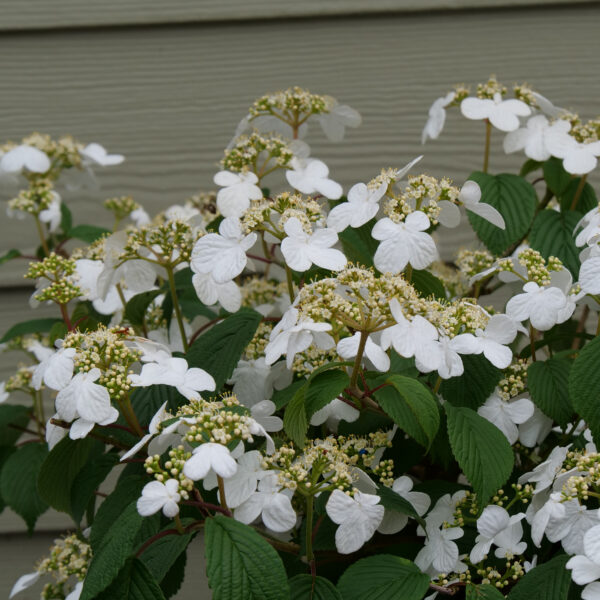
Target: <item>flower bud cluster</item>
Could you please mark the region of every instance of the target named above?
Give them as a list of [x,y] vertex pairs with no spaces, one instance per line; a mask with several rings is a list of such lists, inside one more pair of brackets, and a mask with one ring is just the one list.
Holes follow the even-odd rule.
[[20,366],[15,373],[8,378],[5,385],[5,392],[20,391],[27,393],[34,393],[35,391],[31,385],[31,381],[33,373],[33,367],[29,366]]
[[527,370],[529,363],[527,359],[516,358],[508,368],[504,370],[504,375],[498,384],[499,395],[504,401],[508,401],[522,393],[525,389],[527,385]]
[[592,119],[585,123],[583,123],[576,115],[572,122],[572,128],[569,133],[577,141],[581,143],[592,143],[600,140],[600,117]]
[[492,267],[495,259],[489,251],[485,250],[480,250],[460,249],[456,259],[456,263],[459,271],[469,278],[473,277],[479,273]]
[[104,207],[113,213],[117,221],[119,221],[130,215],[134,211],[142,207],[130,196],[123,196],[106,199],[104,202]]
[[35,294],[35,299],[40,302],[51,301],[61,304],[66,304],[71,300],[83,295],[82,291],[75,282],[77,278],[75,274],[76,265],[75,260],[52,253],[49,256],[38,262],[31,262],[25,277],[29,279],[48,280],[48,284],[42,281],[38,282],[38,288],[41,288],[39,292]]
[[475,333],[477,329],[484,329],[489,319],[488,313],[470,299],[460,299],[450,302],[444,302],[433,300],[427,302],[427,312],[423,316],[433,324],[436,328],[447,336],[452,338],[462,333]]
[[273,323],[262,321],[259,325],[252,339],[246,347],[245,351],[244,351],[246,359],[255,360],[265,355],[265,350],[269,342],[271,333],[273,329]]
[[476,94],[478,98],[483,99],[493,99],[495,94],[499,94],[502,96],[506,95],[507,91],[506,87],[497,81],[495,75],[491,75],[487,82],[477,84],[477,90]]
[[376,465],[372,467],[373,473],[378,477],[381,484],[388,487],[392,487],[394,480],[394,463],[393,459],[387,459],[381,461]]
[[183,444],[168,451],[168,459],[162,465],[160,455],[148,456],[143,464],[147,475],[151,475],[159,482],[164,483],[170,479],[176,479],[179,483],[179,488],[178,492],[184,500],[188,500],[191,492],[194,486],[194,482],[183,473],[185,462],[191,458],[192,453],[185,450]]
[[521,265],[526,268],[527,272],[528,280],[533,281],[541,286],[550,285],[550,271],[559,271],[563,269],[563,263],[556,257],[552,256],[546,261],[539,252],[530,248],[528,248],[518,253],[518,260]]
[[309,91],[296,86],[287,90],[265,95],[255,100],[253,104],[249,109],[249,116],[254,117],[266,115],[279,115],[282,119],[291,124],[297,123],[304,116],[324,113],[330,111],[333,99],[329,97],[310,93]]
[[303,377],[311,374],[314,370],[331,362],[336,362],[341,360],[335,348],[327,349],[321,349],[315,346],[312,346],[304,351],[296,354],[292,367],[292,371],[296,374]]
[[581,501],[588,501],[592,495],[595,498],[600,497],[600,453],[595,452],[589,453],[578,451],[569,451],[565,460],[563,472],[573,471],[573,473],[564,484],[561,492],[563,500],[568,501],[576,498]]
[[[242,135],[237,138],[233,147],[225,151],[224,157],[221,161],[222,168],[233,172],[241,172],[250,171],[254,172],[260,177],[264,175],[268,164],[273,160],[275,168],[284,168],[288,166],[294,156],[293,149],[288,141],[275,134],[262,134],[255,131],[247,135]],[[258,160],[263,161],[260,166]]]
[[287,290],[285,283],[274,280],[265,279],[257,276],[252,276],[247,278],[243,281],[241,286],[242,302],[244,306],[254,307],[267,304],[274,304]]
[[112,398],[118,400],[127,396],[131,388],[131,380],[129,376],[133,374],[132,365],[140,360],[141,351],[130,347],[129,340],[134,333],[133,329],[116,327],[108,328],[102,325],[97,330],[88,332],[73,331],[67,334],[63,341],[62,348],[76,348],[74,361],[76,372],[88,372],[96,367],[101,371],[101,375],[97,383],[107,388]]
[[48,209],[57,196],[53,189],[53,185],[51,180],[47,178],[38,178],[31,182],[29,188],[25,190],[21,190],[16,197],[8,201],[8,211],[17,211],[37,216],[43,211]]

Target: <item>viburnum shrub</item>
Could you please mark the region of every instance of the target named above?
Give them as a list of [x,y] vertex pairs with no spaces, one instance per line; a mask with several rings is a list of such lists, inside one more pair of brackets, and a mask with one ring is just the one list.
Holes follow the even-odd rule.
[[[585,123],[524,85],[514,86],[514,98],[493,78],[471,93],[462,86],[432,104],[422,140],[440,135],[448,108],[456,106],[467,119],[483,121],[483,167],[460,185],[419,172],[419,158],[385,169],[345,191],[302,139],[317,122],[332,141],[360,123],[360,114],[333,99],[296,88],[257,98],[225,151],[214,181],[219,191],[201,193],[152,217],[129,195],[103,202],[114,217],[113,230],[74,223],[58,191],[124,159],[100,146],[36,134],[2,148],[1,175],[23,188],[8,203],[9,215],[33,221],[41,243],[24,276],[36,283],[30,304],[55,304],[57,317],[18,322],[1,338],[5,350],[20,351],[28,361],[2,385],[0,400],[0,489],[3,502],[24,518],[29,531],[48,507],[70,514],[75,526],[13,589],[13,595],[49,575],[42,599],[160,600],[175,595],[185,575],[187,544],[202,533],[208,580],[215,600],[343,599],[418,600],[425,598],[588,600],[600,598],[600,456],[593,441],[600,439],[600,208],[587,178],[600,156],[600,119]],[[448,262],[439,259],[436,240],[466,217],[479,241]],[[519,174],[489,173],[494,128],[502,133],[505,152],[524,152],[526,159]],[[2,260],[24,258],[13,249]]]

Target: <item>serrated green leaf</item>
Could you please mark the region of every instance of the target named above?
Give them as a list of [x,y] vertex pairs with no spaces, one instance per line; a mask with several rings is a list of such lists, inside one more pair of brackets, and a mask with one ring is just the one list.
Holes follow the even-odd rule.
[[505,596],[496,588],[489,584],[483,584],[475,585],[469,582],[466,587],[466,600],[504,600]]
[[478,237],[492,253],[499,255],[521,239],[528,231],[532,223],[537,203],[537,197],[533,186],[521,177],[510,174],[491,175],[480,172],[474,172],[468,178],[479,184],[482,192],[481,202],[489,204],[498,210],[504,218],[506,228],[503,230],[467,210],[469,220]]
[[573,406],[580,416],[589,426],[595,439],[600,439],[600,378],[598,374],[600,370],[600,337],[596,337],[582,349],[572,366],[569,377],[569,393]]
[[229,316],[196,339],[187,352],[186,357],[190,367],[198,367],[203,369],[213,376],[216,382],[216,390],[220,390],[233,372],[243,352],[253,337],[262,317],[257,311],[243,307],[238,312]]
[[[168,535],[158,539],[145,549],[139,557],[144,563],[157,581],[160,583],[174,564],[180,555],[185,551],[191,540],[194,534],[189,533],[182,535]],[[167,529],[172,529],[172,525],[168,525]],[[183,522],[184,527],[190,523]]]
[[271,400],[275,405],[277,410],[278,410],[286,406],[292,399],[298,390],[302,387],[306,385],[306,380],[298,380],[293,382],[288,386],[280,390],[275,390],[272,397],[271,396]]
[[551,209],[541,210],[535,218],[529,238],[530,247],[539,251],[545,259],[554,256],[560,259],[576,280],[580,269],[579,250],[575,244],[573,232],[582,215],[577,212],[560,213]]
[[233,519],[219,515],[206,520],[205,528],[206,568],[210,586],[213,593],[213,600],[288,600],[290,593],[283,563],[275,550],[252,528]]
[[482,355],[463,355],[462,359],[464,367],[463,375],[443,380],[440,388],[440,392],[443,398],[455,406],[465,406],[475,410],[483,404],[491,394],[502,377],[502,371],[494,366]]
[[444,286],[441,280],[428,271],[424,270],[413,270],[411,279],[411,283],[416,290],[424,297],[428,297],[432,296],[437,299],[441,299],[446,300],[447,296]]
[[391,385],[382,388],[375,393],[375,397],[380,406],[394,421],[398,426],[425,448],[429,448],[439,428],[439,412],[436,401],[428,388],[415,379],[395,374],[386,379]]
[[23,518],[27,525],[29,532],[32,531],[39,516],[47,510],[48,506],[38,494],[37,485],[38,474],[48,452],[46,443],[27,443],[19,448],[7,458],[0,474],[0,488],[4,502],[13,510]]
[[180,589],[184,579],[187,560],[187,551],[183,551],[174,562],[172,566],[164,577],[160,584],[161,589],[166,599],[170,598],[176,594]]
[[571,367],[571,363],[565,359],[550,358],[545,361],[538,361],[530,364],[527,373],[527,381],[532,400],[544,414],[556,421],[561,427],[565,427],[572,419],[574,410],[569,397],[569,374]]
[[146,311],[152,302],[158,295],[162,293],[162,290],[150,290],[152,291],[143,292],[132,297],[126,304],[124,318],[130,323],[135,326],[140,326],[144,323]]
[[143,562],[136,558],[132,558],[127,560],[110,586],[96,597],[94,600],[165,600],[165,597],[153,574],[146,566]]
[[135,499],[122,512],[114,521],[97,548],[93,548],[94,554],[88,569],[81,595],[79,600],[93,600],[111,584],[125,565],[133,550],[135,541],[143,521],[143,517],[138,513]]
[[318,374],[308,383],[305,395],[306,414],[309,422],[313,414],[320,410],[341,394],[349,385],[350,381],[349,377],[345,372],[338,370],[330,370]]
[[4,255],[0,256],[0,265],[13,259],[16,258],[20,257],[22,255],[20,251],[16,249],[9,249]]
[[0,446],[12,446],[19,438],[23,434],[19,428],[24,428],[30,420],[30,412],[28,408],[22,405],[0,404]]
[[16,337],[28,334],[37,333],[44,333],[49,331],[55,323],[63,321],[61,319],[53,318],[43,318],[39,319],[34,319],[18,323],[11,327],[0,340],[0,344],[5,343]]
[[353,228],[349,227],[339,234],[339,238],[341,241],[344,252],[349,261],[368,267],[373,267],[373,257],[379,243],[372,237],[371,232],[376,221],[373,220],[358,228]]
[[308,421],[305,400],[306,387],[302,386],[296,392],[291,400],[287,405],[285,410],[283,422],[285,432],[296,445],[301,448],[305,445],[306,435],[308,428]]
[[454,407],[447,402],[444,406],[447,416],[447,424],[450,443],[455,458],[476,492],[481,506],[485,506],[488,500],[508,479],[512,471],[514,460],[512,449],[504,434],[495,426],[472,410],[465,407]]
[[559,555],[544,563],[537,566],[527,573],[518,582],[508,596],[508,600],[566,600],[568,596],[569,590],[571,583],[571,575],[565,566],[570,557],[565,555]]
[[380,504],[388,510],[394,511],[408,516],[418,521],[421,526],[425,528],[425,522],[418,514],[412,504],[407,500],[398,494],[392,489],[385,486],[379,486],[377,490],[377,494],[380,498]]
[[421,600],[429,588],[429,576],[422,573],[416,565],[408,560],[397,556],[382,554],[359,560],[348,568],[342,575],[337,585],[337,589],[345,600]]
[[565,171],[562,164],[562,160],[554,157],[553,157],[543,163],[543,170],[544,178],[548,187],[554,195],[558,198],[564,193],[572,178],[571,174]]
[[289,584],[291,592],[291,596],[290,600],[344,600],[334,585],[328,580],[322,577],[316,576],[313,581],[313,577],[310,574],[300,574],[293,577],[289,580]]
[[190,288],[182,291],[178,296],[179,303],[184,317],[191,321],[198,316],[203,316],[211,320],[217,317],[216,312],[208,307],[200,301],[194,288]]
[[102,452],[103,446],[100,442],[89,437],[79,440],[75,440],[65,437],[51,450],[41,467],[37,483],[39,492],[44,501],[57,510],[71,514],[71,495],[73,483],[90,458],[99,456]]
[[105,235],[110,235],[111,231],[103,227],[88,225],[79,225],[69,230],[68,234],[69,238],[79,239],[80,240],[90,244]]

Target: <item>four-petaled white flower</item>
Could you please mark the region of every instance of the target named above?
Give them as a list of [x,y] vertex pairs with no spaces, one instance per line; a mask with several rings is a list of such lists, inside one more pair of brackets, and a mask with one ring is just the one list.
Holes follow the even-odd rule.
[[32,378],[32,385],[34,389],[39,390],[44,382],[49,388],[59,391],[66,387],[73,377],[75,348],[61,348],[54,353],[46,358],[35,368]]
[[295,271],[302,272],[307,270],[314,264],[322,268],[335,271],[339,271],[345,267],[347,260],[343,252],[331,247],[338,242],[338,234],[332,229],[326,228],[316,229],[311,235],[305,232],[300,221],[295,216],[285,222],[284,228],[286,235],[281,244],[281,251],[288,266]]
[[282,389],[291,383],[293,374],[286,369],[283,362],[271,366],[267,365],[264,356],[257,359],[245,360],[241,359],[234,370],[228,383],[233,385],[233,392],[244,406],[251,408],[256,404],[270,398],[273,394],[274,389]]
[[[440,336],[437,357],[433,355],[429,363],[424,364],[419,362],[416,366],[422,372],[429,372],[436,369],[441,379],[446,379],[462,375],[464,371],[464,366],[460,354],[478,354],[478,346],[474,335],[466,333],[450,338],[444,336]],[[437,359],[438,363],[434,368],[430,368]]]
[[176,387],[179,392],[189,400],[198,398],[200,391],[214,391],[216,384],[212,376],[202,369],[195,367],[189,368],[187,361],[183,358],[168,357],[158,363],[149,362],[144,364],[139,375],[130,375],[132,386],[143,387],[160,384]]
[[226,283],[239,275],[244,269],[247,263],[246,252],[253,246],[257,239],[257,234],[253,233],[243,236],[239,220],[234,218],[225,218],[219,226],[219,234],[210,233],[200,238],[196,243],[192,251],[190,263],[194,272],[204,274],[211,273],[216,283]]
[[348,227],[358,228],[374,218],[379,209],[379,201],[384,195],[387,189],[387,183],[383,182],[379,187],[371,190],[363,183],[356,184],[348,191],[347,201],[335,206],[330,212],[327,218],[327,226],[339,233]]
[[501,93],[495,93],[493,99],[483,99],[472,97],[465,98],[461,103],[461,112],[467,118],[473,120],[480,120],[487,119],[493,126],[502,131],[509,132],[518,129],[519,125],[519,117],[526,117],[531,114],[531,110],[529,106],[520,100],[514,99],[503,100]]
[[388,218],[383,218],[374,225],[372,232],[372,238],[381,241],[374,256],[374,263],[379,272],[396,274],[402,271],[410,263],[415,269],[423,269],[430,265],[438,256],[436,246],[430,235],[424,232],[430,227],[429,218],[422,211],[417,211],[408,215],[404,222],[396,223]]
[[[546,133],[553,134],[551,127],[547,118],[543,115],[538,114],[528,119],[526,126],[508,133],[505,138],[503,143],[504,151],[508,154],[523,150],[527,157],[540,162],[543,162],[549,159],[551,155],[546,142]],[[558,124],[564,123],[568,126],[567,131],[570,126],[567,121],[557,121]],[[565,125],[558,125],[562,128]]]
[[340,184],[328,178],[329,170],[325,163],[316,159],[308,159],[304,160],[297,158],[293,158],[291,162],[292,169],[286,171],[286,177],[289,184],[302,193],[307,194],[312,194],[317,193],[331,200],[337,200],[342,196],[343,190]]
[[214,184],[222,186],[217,195],[217,205],[220,212],[223,216],[228,217],[240,218],[249,207],[251,200],[260,200],[263,196],[262,191],[260,187],[256,185],[259,181],[257,176],[252,172],[248,172],[236,173],[225,170],[219,172],[213,177]]
[[194,449],[192,456],[185,462],[183,470],[184,475],[195,481],[200,480],[207,476],[211,469],[219,476],[225,479],[232,476],[236,473],[238,466],[230,451],[227,447],[217,443],[208,442],[202,444]]
[[309,318],[301,317],[298,309],[292,307],[285,313],[280,321],[271,332],[269,343],[265,349],[265,361],[267,365],[272,365],[285,353],[287,369],[291,369],[296,353],[303,352],[314,342],[321,349],[329,349],[335,345],[333,338],[326,332],[332,330],[332,325],[328,323],[318,323]]
[[102,166],[111,166],[121,164],[125,159],[123,155],[117,154],[108,154],[107,150],[101,145],[97,143],[90,143],[80,151],[85,165],[92,165],[96,164]]
[[478,349],[478,353],[483,353],[486,359],[498,368],[503,369],[507,368],[511,363],[513,354],[510,348],[505,345],[513,341],[517,334],[517,325],[513,319],[505,315],[499,314],[491,316],[484,330],[477,328],[475,334],[475,339]]
[[566,564],[566,568],[570,570],[572,579],[577,585],[586,585],[581,595],[582,600],[596,600],[600,599],[600,570],[600,524],[586,531],[583,537],[583,553],[572,557]]
[[525,516],[524,512],[511,516],[502,506],[490,505],[485,508],[477,521],[477,527],[479,534],[476,539],[476,543],[470,554],[470,559],[473,564],[481,562],[489,552],[492,545],[497,545],[495,555],[499,558],[512,558],[512,555],[521,555],[525,550],[528,544],[520,541],[523,534],[523,529],[520,522]]
[[546,331],[566,319],[561,319],[561,311],[567,304],[567,298],[563,291],[557,287],[540,287],[537,283],[530,281],[523,286],[524,293],[516,295],[509,300],[506,306],[506,315],[518,321],[530,320],[531,326],[540,331]]
[[44,173],[50,169],[51,162],[46,153],[34,147],[26,145],[20,145],[5,153],[0,160],[0,169],[7,173],[19,173],[24,169],[30,172],[40,173]]
[[335,142],[341,142],[344,136],[346,127],[357,128],[363,120],[359,112],[347,105],[340,105],[333,98],[329,98],[329,111],[317,115],[317,119],[323,131],[329,140]]
[[428,521],[426,530],[427,536],[423,547],[414,559],[415,564],[424,572],[431,573],[449,573],[455,571],[463,570],[459,558],[458,545],[453,541],[462,537],[464,533],[460,527],[440,528],[436,525],[430,525]]
[[469,180],[462,186],[459,196],[459,200],[464,205],[465,209],[470,211],[501,229],[505,230],[505,222],[503,217],[499,211],[489,204],[480,202],[481,196],[481,190],[478,184],[474,181]]
[[[392,485],[392,490],[411,504],[419,516],[424,515],[430,507],[431,499],[426,493],[412,491],[413,486],[413,482],[411,478],[407,476],[401,476],[394,481]],[[384,518],[377,530],[381,533],[386,534],[394,534],[402,530],[408,522],[408,516],[399,512],[392,510],[386,510]]]
[[445,96],[437,98],[432,104],[429,109],[427,121],[422,132],[421,144],[424,144],[428,138],[433,139],[437,139],[443,129],[446,118],[446,112],[445,108],[454,101],[456,94],[453,90]]
[[560,541],[563,548],[568,554],[580,554],[583,550],[583,541],[585,532],[594,527],[600,524],[600,516],[597,509],[588,511],[588,507],[579,503],[578,499],[573,499],[562,503],[565,510],[561,517],[550,519],[546,531],[546,537],[552,542],[556,542]]
[[[389,357],[382,347],[373,340],[371,335],[368,335],[364,346],[363,357],[368,358],[377,370],[384,372],[388,370],[390,366],[390,361]],[[352,336],[344,338],[338,342],[337,349],[338,355],[346,360],[356,357],[358,353],[361,339],[361,332],[355,332]]]
[[579,247],[592,243],[597,239],[600,239],[600,205],[587,212],[577,224],[574,231],[581,229],[577,235],[575,241],[576,245]]
[[85,437],[93,428],[96,424],[105,425],[115,422],[119,415],[118,410],[112,407],[108,390],[104,386],[94,383],[101,377],[101,371],[96,367],[87,372],[80,372],[73,377],[66,387],[59,391],[56,398],[56,407],[57,413],[61,419],[72,422],[69,435],[73,439],[79,439]]
[[477,411],[479,415],[489,421],[502,431],[511,445],[515,443],[519,437],[519,430],[516,426],[524,423],[533,416],[535,407],[531,400],[524,398],[514,400],[510,402],[504,401],[498,394],[497,389]]
[[595,169],[597,165],[597,157],[600,156],[600,141],[585,143],[579,142],[573,137],[567,133],[570,129],[570,123],[558,120],[552,127],[552,135],[546,137],[546,145],[550,153],[554,156],[563,160],[563,166],[566,171],[572,174],[579,175],[583,175],[588,173]]
[[535,483],[535,495],[551,486],[556,477],[560,472],[568,451],[568,447],[555,447],[546,460],[540,464],[532,471],[521,476],[518,481],[519,484],[530,483]]
[[349,422],[354,422],[360,417],[360,411],[339,399],[335,398],[325,406],[313,414],[310,420],[310,425],[320,425],[326,422],[327,426],[330,430],[336,430],[338,422],[342,420]]
[[[168,401],[165,401],[154,415],[150,422],[148,429],[148,433],[144,436],[122,456],[120,460],[123,461],[133,456],[148,442],[153,438],[160,433],[159,426],[161,422],[174,417],[167,410],[166,408]],[[149,455],[160,454],[163,452],[150,452],[149,450]],[[162,451],[166,450],[166,446],[161,448]]]
[[340,490],[336,489],[331,493],[326,505],[327,514],[333,522],[339,525],[336,531],[335,540],[337,550],[342,554],[350,554],[361,548],[374,534],[383,519],[385,508],[379,504],[380,500],[379,496],[358,491],[351,497]]
[[[195,273],[192,277],[192,284],[201,302],[207,306],[211,306],[218,303],[226,310],[232,313],[237,311],[241,307],[242,299],[241,291],[237,284],[232,280],[219,283],[213,277],[212,273]],[[194,270],[193,262],[190,267]]]
[[142,495],[137,501],[137,507],[138,513],[142,516],[150,516],[161,510],[166,517],[171,518],[175,517],[179,512],[179,507],[178,503],[181,499],[179,492],[179,481],[175,479],[169,479],[164,483],[157,481],[153,481],[146,484],[142,491]]

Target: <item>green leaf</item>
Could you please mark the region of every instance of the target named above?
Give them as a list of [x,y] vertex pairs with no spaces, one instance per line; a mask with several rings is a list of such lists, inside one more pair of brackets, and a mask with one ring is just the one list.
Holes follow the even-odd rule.
[[194,288],[190,288],[182,291],[178,296],[179,303],[184,317],[191,321],[197,316],[203,316],[211,320],[217,317],[215,311],[210,309],[200,301]]
[[527,159],[523,164],[519,172],[519,176],[524,177],[542,167],[543,163],[532,159]]
[[474,172],[468,178],[479,184],[482,192],[481,202],[489,204],[498,210],[504,218],[506,229],[502,230],[482,218],[467,210],[469,220],[478,237],[492,253],[499,255],[521,239],[526,234],[530,227],[533,219],[537,203],[537,197],[533,186],[524,179],[518,176],[510,174],[500,174],[495,176],[479,172]]
[[50,451],[41,467],[37,484],[39,492],[44,501],[57,510],[71,514],[71,497],[73,484],[77,476],[91,457],[95,457],[101,454],[104,445],[90,437],[75,441],[66,436]]
[[[598,205],[598,201],[594,189],[589,183],[585,183],[583,189],[580,194],[576,204],[573,210],[584,214],[597,207]],[[565,212],[571,210],[571,206],[580,183],[580,177],[572,178],[568,185],[560,197],[561,210]]]
[[89,244],[93,243],[104,235],[110,235],[111,231],[103,227],[88,225],[79,225],[69,230],[68,235],[71,238],[78,239]]
[[303,386],[298,389],[289,403],[286,408],[283,421],[284,429],[287,434],[299,448],[305,447],[306,435],[308,428],[308,421],[305,400],[305,396],[306,388]]
[[64,234],[68,235],[72,227],[72,214],[69,208],[66,203],[62,202],[60,204],[61,217],[60,226]]
[[288,600],[290,593],[285,570],[282,562],[276,551],[252,528],[233,519],[219,515],[206,520],[205,528],[206,568],[210,586],[213,592],[213,600]]
[[143,562],[136,558],[132,558],[127,560],[115,579],[106,590],[96,596],[96,600],[165,600],[165,597],[153,574]]
[[491,394],[502,377],[502,371],[494,366],[482,355],[467,355],[461,356],[464,367],[464,373],[460,376],[443,380],[439,390],[443,398],[455,406],[465,406],[475,410],[483,404]]
[[20,405],[0,404],[0,446],[12,446],[18,440],[22,433],[18,428],[24,428],[28,423],[30,419],[29,410],[27,407]]
[[345,372],[338,370],[330,370],[318,374],[313,379],[309,381],[305,395],[305,402],[307,417],[309,421],[313,414],[320,410],[341,394],[349,385],[350,381],[349,377]]
[[551,192],[558,198],[562,195],[571,181],[572,177],[562,166],[562,160],[554,157],[553,157],[543,163],[543,172],[546,183]]
[[345,600],[421,600],[429,588],[429,576],[421,572],[415,564],[408,560],[397,556],[382,554],[359,560],[348,568],[342,575],[337,585],[338,590]]
[[425,448],[429,448],[439,428],[439,412],[437,404],[429,389],[415,379],[399,375],[392,375],[385,380],[392,385],[380,389],[374,394],[380,406],[394,421],[398,426]]
[[505,596],[496,588],[489,584],[483,584],[475,585],[469,582],[466,587],[466,600],[504,600]]
[[114,521],[97,548],[93,548],[94,554],[87,573],[81,595],[79,600],[92,600],[101,592],[105,590],[118,575],[134,548],[134,543],[143,522],[143,517],[138,513],[135,499],[125,509]]
[[0,340],[0,344],[8,342],[16,337],[34,333],[44,333],[49,331],[55,323],[63,321],[61,319],[53,318],[42,318],[40,319],[34,319],[18,323],[11,327]]
[[410,502],[398,494],[392,489],[385,486],[378,486],[377,494],[380,498],[380,504],[388,510],[392,510],[410,517],[418,521],[421,526],[425,528],[425,522],[418,514]]
[[344,252],[349,261],[368,267],[373,267],[373,257],[379,243],[372,237],[371,232],[376,221],[373,220],[358,228],[353,228],[349,227],[339,234],[339,238],[341,241]]
[[316,576],[314,580],[310,574],[300,574],[293,577],[289,580],[289,584],[291,592],[291,600],[343,600],[341,595],[330,581],[322,577]]
[[20,257],[22,255],[20,251],[16,249],[9,249],[4,255],[0,256],[0,265],[13,259],[16,258]]
[[51,347],[54,346],[55,341],[59,339],[63,339],[68,332],[68,326],[62,321],[58,321],[52,326],[49,332],[49,343]]
[[572,367],[569,377],[569,394],[573,405],[580,417],[584,419],[590,428],[595,439],[600,439],[600,386],[600,378],[598,374],[600,370],[600,337],[596,337],[581,350]]
[[220,390],[233,372],[243,352],[253,337],[262,318],[258,312],[244,307],[207,331],[195,340],[188,351],[186,357],[190,366],[202,368],[214,377],[216,384],[216,390]]
[[47,510],[48,506],[38,494],[37,485],[38,473],[48,452],[46,443],[26,443],[9,456],[4,465],[0,474],[0,490],[5,503],[25,520],[29,531],[31,533],[39,516]]
[[444,406],[447,416],[447,424],[450,443],[454,455],[458,463],[477,494],[481,506],[485,506],[488,500],[508,479],[512,471],[514,460],[512,449],[504,434],[495,426],[472,410],[464,407],[454,407],[447,402]]
[[545,259],[554,256],[559,257],[576,280],[580,269],[579,250],[575,244],[573,232],[582,215],[577,212],[560,213],[551,209],[541,211],[535,218],[529,238],[529,242],[532,248],[539,251]]
[[275,390],[271,399],[271,400],[275,405],[277,410],[278,410],[286,406],[292,399],[296,393],[299,389],[306,385],[306,380],[302,379],[293,382],[288,386],[280,390]]
[[159,290],[150,290],[152,291],[143,292],[132,297],[126,304],[124,318],[130,323],[135,326],[140,326],[144,323],[146,311],[152,302],[163,291]]
[[132,407],[138,420],[143,427],[147,426],[162,404],[167,401],[167,407],[171,412],[175,412],[180,406],[188,402],[187,399],[180,394],[175,387],[162,384],[157,384],[146,387],[135,387],[131,395],[131,399]]
[[411,283],[421,296],[426,297],[432,296],[437,299],[447,300],[446,292],[442,281],[428,271],[424,270],[413,270],[412,274]]
[[101,504],[95,516],[90,535],[90,542],[93,549],[98,548],[102,540],[110,529],[113,524],[129,505],[137,500],[140,495],[143,488],[148,481],[147,477],[134,475],[121,478],[113,491]]
[[[194,534],[190,533],[182,535],[167,535],[158,539],[145,549],[140,556],[141,559],[153,575],[157,582],[161,582],[181,554],[184,553]],[[172,529],[172,525],[168,525],[166,529]],[[184,521],[184,527],[189,524]]]
[[571,576],[570,572],[566,570],[565,566],[570,557],[565,555],[559,555],[544,563],[537,566],[527,573],[518,582],[508,596],[508,600],[566,600],[571,583]]
[[569,374],[571,367],[571,363],[565,359],[550,358],[545,361],[538,361],[530,364],[527,373],[527,381],[532,400],[544,414],[556,421],[561,427],[565,427],[572,419],[574,410],[569,397]]
[[175,595],[180,589],[184,579],[187,560],[187,552],[183,551],[176,559],[174,563],[160,583],[160,586],[165,598],[169,598]]

